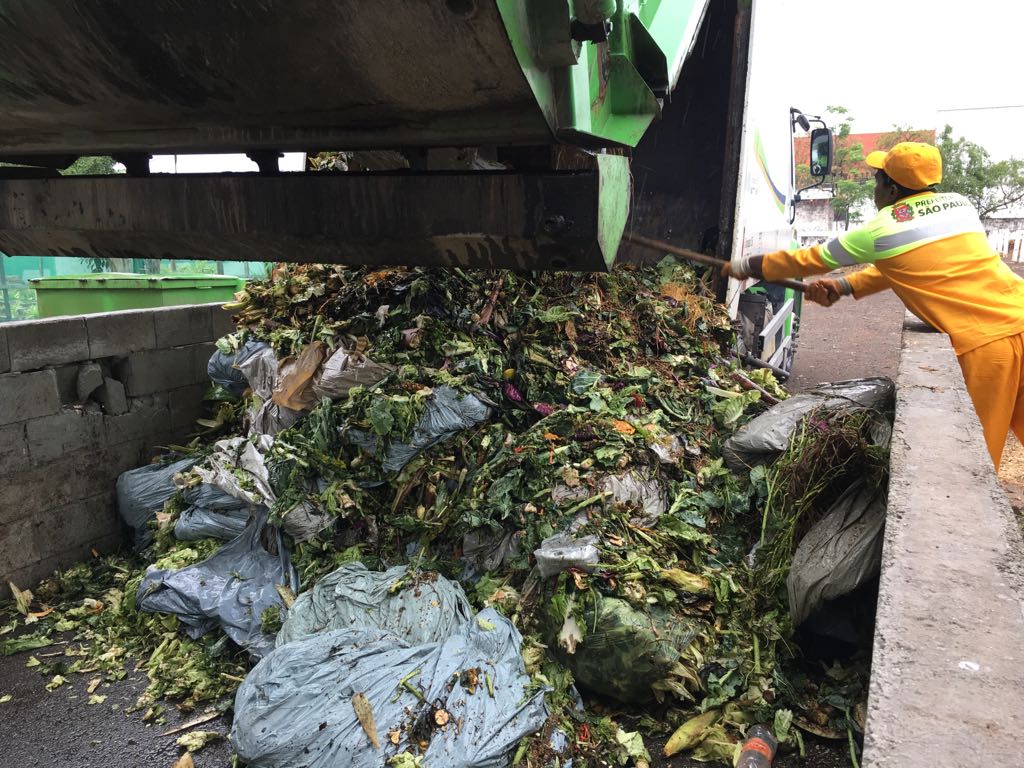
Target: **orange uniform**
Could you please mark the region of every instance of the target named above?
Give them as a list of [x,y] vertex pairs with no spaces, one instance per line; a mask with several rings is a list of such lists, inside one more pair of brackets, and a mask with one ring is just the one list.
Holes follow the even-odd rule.
[[989,245],[976,210],[959,194],[926,191],[903,198],[895,204],[882,208],[865,226],[847,232],[826,244],[793,251],[780,251],[764,255],[761,267],[765,280],[825,273],[843,265],[868,264],[867,268],[845,277],[845,283],[856,300],[890,287],[914,314],[949,336],[964,374],[966,385],[980,419],[992,460],[998,469],[1006,437],[1011,428],[1024,443],[1024,280],[1016,276]]

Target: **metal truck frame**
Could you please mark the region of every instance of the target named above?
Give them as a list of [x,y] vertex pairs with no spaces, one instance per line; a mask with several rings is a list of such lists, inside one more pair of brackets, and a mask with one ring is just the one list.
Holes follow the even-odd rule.
[[[451,265],[482,268],[608,270],[616,258],[641,258],[619,242],[626,228],[723,258],[792,244],[793,175],[791,114],[770,88],[786,63],[771,50],[778,33],[765,0],[377,0],[226,2],[104,0],[14,0],[6,5],[0,31],[5,53],[0,66],[0,161],[11,164],[0,168],[0,253],[85,257]],[[782,370],[790,362],[800,300],[769,289],[758,295],[733,284],[720,293],[741,323],[744,355]],[[259,174],[151,174],[153,153],[245,152],[259,165]],[[277,161],[283,151],[314,153],[327,150],[350,152],[347,171],[281,173]],[[112,155],[128,173],[101,177],[65,177],[59,173],[81,155]]]

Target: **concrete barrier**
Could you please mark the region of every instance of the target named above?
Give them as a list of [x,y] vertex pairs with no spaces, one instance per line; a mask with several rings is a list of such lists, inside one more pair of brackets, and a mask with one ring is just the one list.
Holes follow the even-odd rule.
[[1012,509],[999,486],[957,362],[945,335],[928,331],[918,320],[906,321],[897,385],[897,400],[887,518],[874,648],[863,766],[867,768],[977,768],[1024,764],[1024,547]]
[[179,441],[193,430],[208,383],[206,364],[214,348],[213,341],[234,329],[229,315],[216,305],[197,305],[0,324],[0,598],[8,596],[8,579],[23,588],[95,551],[108,552],[122,544],[122,534],[114,503],[115,480],[121,472],[145,463],[157,447]]

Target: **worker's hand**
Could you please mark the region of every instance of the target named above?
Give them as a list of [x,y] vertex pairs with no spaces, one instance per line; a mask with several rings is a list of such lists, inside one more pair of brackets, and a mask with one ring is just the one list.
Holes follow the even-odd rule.
[[829,307],[839,300],[843,294],[838,281],[830,278],[823,278],[808,283],[803,295],[809,300],[826,307]]

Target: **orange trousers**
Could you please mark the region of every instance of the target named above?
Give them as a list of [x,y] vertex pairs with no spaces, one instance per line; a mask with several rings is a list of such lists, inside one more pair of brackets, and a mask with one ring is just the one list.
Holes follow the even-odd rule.
[[991,342],[968,352],[958,357],[968,391],[982,426],[985,440],[993,462],[998,472],[1008,432],[1012,429],[1020,441],[1024,444],[1024,333]]

